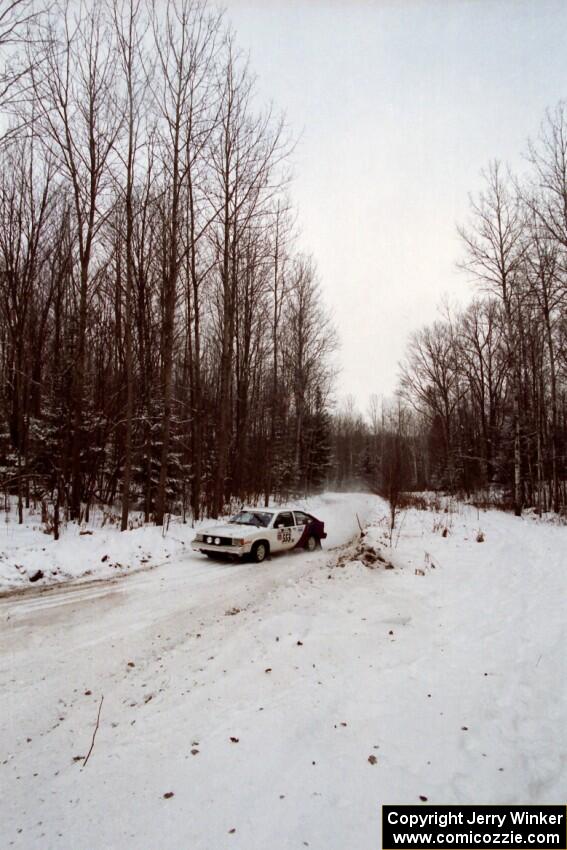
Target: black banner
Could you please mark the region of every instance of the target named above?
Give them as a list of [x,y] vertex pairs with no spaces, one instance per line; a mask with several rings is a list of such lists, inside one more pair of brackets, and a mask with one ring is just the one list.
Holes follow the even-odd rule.
[[544,850],[567,850],[567,810],[565,805],[536,805],[516,806],[484,805],[422,805],[418,806],[402,805],[383,805],[382,810],[382,850],[405,850],[422,847],[461,850],[472,848],[540,848]]

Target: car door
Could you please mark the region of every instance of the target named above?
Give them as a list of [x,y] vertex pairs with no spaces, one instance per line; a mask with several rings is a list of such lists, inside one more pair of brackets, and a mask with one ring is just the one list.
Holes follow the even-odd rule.
[[290,511],[282,511],[277,516],[274,523],[274,527],[276,534],[276,551],[292,549],[297,541],[293,513]]
[[307,537],[307,528],[311,522],[311,517],[303,511],[294,511],[296,538],[295,545],[299,545],[300,541],[303,545],[306,541],[306,539],[301,540],[304,536]]

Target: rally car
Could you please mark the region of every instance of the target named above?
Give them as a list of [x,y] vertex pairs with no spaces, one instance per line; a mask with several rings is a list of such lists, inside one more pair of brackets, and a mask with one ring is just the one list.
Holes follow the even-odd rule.
[[214,526],[197,533],[192,544],[192,548],[210,557],[221,555],[228,555],[240,558],[250,556],[256,563],[261,563],[272,553],[302,547],[309,551],[313,551],[320,546],[320,541],[327,536],[324,530],[324,523],[305,511],[297,509],[245,508],[229,520],[227,524]]

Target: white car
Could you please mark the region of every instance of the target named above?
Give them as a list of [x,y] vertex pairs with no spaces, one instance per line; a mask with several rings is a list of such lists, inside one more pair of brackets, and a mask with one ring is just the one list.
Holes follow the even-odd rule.
[[312,515],[298,509],[247,508],[242,510],[229,520],[227,524],[212,526],[197,533],[192,544],[192,548],[210,557],[221,555],[228,555],[238,557],[250,556],[257,563],[263,562],[271,553],[289,550],[296,547],[302,547],[309,551],[313,551],[320,546],[320,541],[326,537],[323,523]]

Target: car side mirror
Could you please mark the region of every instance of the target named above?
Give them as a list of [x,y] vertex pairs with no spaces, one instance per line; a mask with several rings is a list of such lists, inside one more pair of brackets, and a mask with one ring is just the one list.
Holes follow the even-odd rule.
[[279,529],[284,528],[284,527],[283,523],[278,523],[280,524],[277,524],[276,528]]

